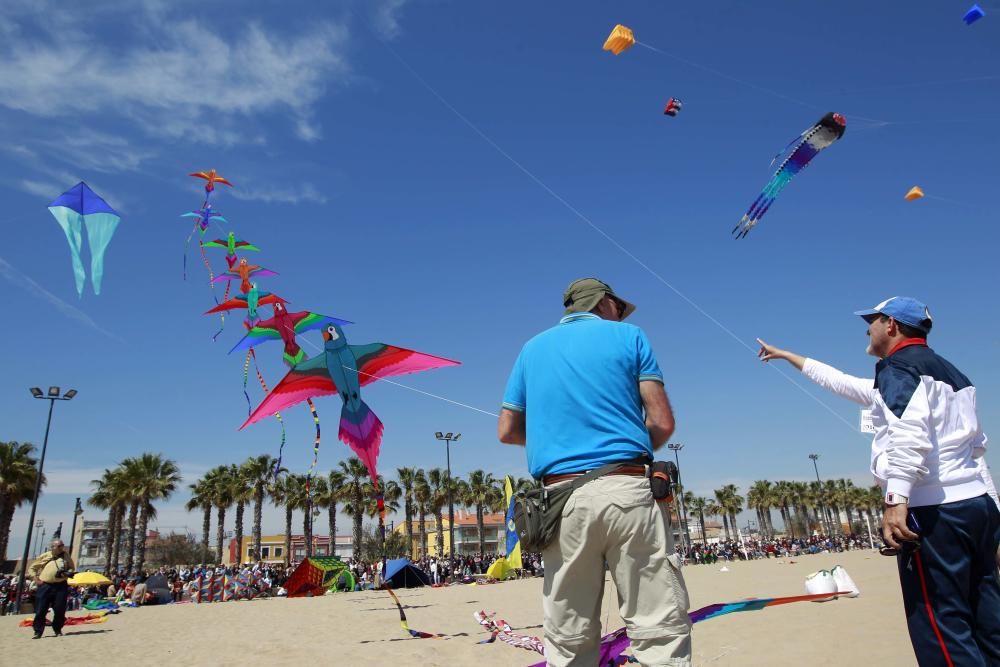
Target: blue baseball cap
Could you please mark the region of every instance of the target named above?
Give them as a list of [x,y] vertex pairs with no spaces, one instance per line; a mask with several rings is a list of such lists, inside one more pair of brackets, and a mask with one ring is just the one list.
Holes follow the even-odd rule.
[[928,308],[923,302],[913,298],[896,296],[883,301],[871,309],[857,311],[853,314],[863,317],[867,322],[871,322],[875,316],[882,315],[893,318],[897,321],[915,328],[926,334],[932,329],[932,318]]

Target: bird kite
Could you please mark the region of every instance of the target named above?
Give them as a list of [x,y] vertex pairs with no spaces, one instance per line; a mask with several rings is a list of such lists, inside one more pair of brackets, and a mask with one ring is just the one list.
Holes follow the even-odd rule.
[[293,367],[306,359],[306,354],[296,342],[296,335],[310,331],[321,329],[331,324],[347,325],[353,322],[306,311],[289,313],[280,301],[273,304],[274,312],[273,317],[257,322],[248,332],[230,351],[244,350],[272,340],[281,340],[284,344],[283,358],[288,365]]
[[255,265],[250,265],[245,258],[241,258],[236,266],[214,278],[211,282],[240,280],[240,292],[247,295],[252,286],[250,280],[251,277],[275,276],[277,273],[268,269]]
[[809,128],[776,155],[772,163],[784,154],[788,154],[773,176],[733,230],[736,239],[745,237],[766,213],[774,201],[794,176],[798,173],[820,152],[842,137],[846,129],[846,119],[838,113],[828,112],[815,125]]
[[192,235],[196,229],[202,238],[212,222],[223,223],[227,222],[223,216],[213,210],[211,204],[206,202],[201,209],[188,212],[181,215],[181,217],[191,217],[195,218],[195,223],[192,229]]
[[231,269],[238,263],[237,250],[250,251],[259,251],[259,248],[250,243],[236,238],[234,232],[229,232],[226,239],[218,239],[202,244],[206,248],[226,248],[226,254],[225,258],[228,266]]
[[682,108],[682,101],[676,98],[672,97],[668,101],[663,112],[666,116],[676,117]]
[[82,242],[81,227],[86,226],[87,236],[91,258],[91,282],[95,294],[99,296],[103,276],[105,252],[120,222],[120,216],[107,202],[93,191],[86,183],[81,181],[50,203],[48,209],[63,230],[70,247],[73,271],[78,295],[82,297],[86,274],[81,256]]
[[248,319],[252,322],[258,319],[257,310],[259,306],[266,305],[286,304],[287,300],[268,292],[258,290],[256,284],[252,284],[250,290],[245,294],[241,294],[229,299],[207,311],[205,314],[212,314],[237,309],[246,309],[248,313]]
[[215,188],[215,183],[221,183],[233,188],[233,184],[217,173],[215,169],[210,170],[192,173],[188,175],[190,176],[204,179],[206,181],[205,188],[206,193],[211,193]]
[[603,50],[610,51],[617,56],[635,44],[636,42],[633,31],[629,28],[621,24],[617,24],[608,37],[603,46]]
[[312,397],[339,393],[343,401],[339,433],[340,440],[347,444],[365,464],[372,479],[377,480],[376,466],[384,425],[361,398],[361,388],[379,379],[459,364],[455,361],[381,343],[362,345],[349,345],[339,324],[329,324],[323,332],[324,353],[294,366],[244,422],[240,429]]
[[[689,618],[692,624],[731,613],[760,610],[768,607],[804,601],[815,601],[828,599],[832,596],[848,595],[848,592],[836,592],[774,598],[750,599],[731,603],[713,604],[688,613]],[[502,620],[496,622],[493,615],[480,610],[473,614],[478,623],[490,632],[491,637],[479,644],[492,643],[498,639],[510,645],[544,654],[544,643],[540,638],[514,633],[509,624]],[[621,654],[631,646],[626,627],[623,627],[601,638],[600,647],[600,657],[597,664],[601,666],[625,664]],[[545,667],[546,662],[542,661],[529,667]]]
[[922,189],[918,186],[913,186],[907,193],[903,198],[907,201],[913,201],[924,197],[925,195]]

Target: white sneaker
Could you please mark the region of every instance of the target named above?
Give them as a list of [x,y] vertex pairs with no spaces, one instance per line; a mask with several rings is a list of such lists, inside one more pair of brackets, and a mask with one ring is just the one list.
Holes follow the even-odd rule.
[[831,570],[831,574],[835,583],[837,592],[846,592],[846,597],[855,597],[859,596],[860,592],[854,581],[843,567],[837,565]]
[[831,595],[839,590],[830,572],[825,570],[821,570],[807,576],[805,586],[807,593],[811,595],[827,593],[832,594],[828,597],[814,600],[816,602],[822,602],[835,599],[836,595]]

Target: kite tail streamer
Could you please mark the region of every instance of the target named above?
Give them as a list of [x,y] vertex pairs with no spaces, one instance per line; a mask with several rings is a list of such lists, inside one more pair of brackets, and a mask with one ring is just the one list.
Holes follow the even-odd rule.
[[398,609],[400,617],[400,622],[402,627],[411,637],[418,638],[423,638],[440,639],[445,636],[436,634],[418,631],[410,629],[402,606],[398,598],[390,587],[386,584],[385,589],[393,599]]
[[[220,328],[212,337],[213,342],[215,342],[218,336],[223,332],[225,324],[225,311],[220,311]],[[223,299],[223,303],[228,300],[231,282],[227,282],[224,293]],[[217,305],[220,303],[215,299]]]
[[307,402],[314,421],[316,431],[315,436],[313,454],[313,459],[307,475],[307,484],[314,474],[318,461],[318,457],[321,439],[321,428],[318,413],[312,400],[308,397]]
[[[257,378],[265,393],[266,394],[270,392],[256,362],[255,350],[251,347],[248,351],[244,367],[244,394],[248,402],[248,415],[252,410],[252,405],[247,390],[249,364],[252,356],[254,362],[254,366]],[[279,412],[274,415],[281,426],[281,440],[277,459],[273,471],[273,476],[276,478],[281,468],[283,450],[286,443],[286,432],[282,416]],[[317,433],[318,431],[318,419],[317,421]]]

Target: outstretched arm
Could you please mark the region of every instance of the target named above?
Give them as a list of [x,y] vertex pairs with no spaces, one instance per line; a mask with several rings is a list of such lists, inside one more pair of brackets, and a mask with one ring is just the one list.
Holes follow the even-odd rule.
[[758,337],[757,342],[762,346],[757,356],[765,363],[773,359],[782,359],[787,361],[801,371],[805,363],[806,358],[793,352],[781,349],[775,346],[768,344]]
[[772,359],[784,359],[801,371],[807,377],[825,389],[842,397],[864,406],[870,406],[875,398],[874,380],[849,375],[839,370],[814,359],[804,357],[793,352],[771,346],[758,337],[757,342],[762,346],[757,356],[766,363]]

